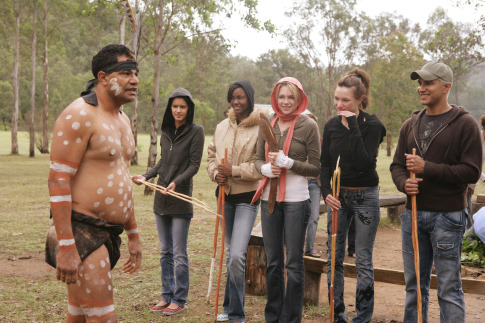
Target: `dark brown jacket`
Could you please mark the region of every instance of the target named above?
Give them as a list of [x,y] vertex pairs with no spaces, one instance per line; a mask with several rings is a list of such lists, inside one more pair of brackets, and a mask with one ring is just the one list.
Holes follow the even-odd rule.
[[[423,174],[416,174],[424,180],[419,183],[419,193],[416,198],[418,210],[438,212],[451,212],[466,209],[466,188],[469,183],[474,183],[480,178],[482,151],[479,129],[477,123],[465,108],[452,105],[452,110],[449,118],[436,132],[430,143],[424,159],[425,165]],[[413,113],[410,119],[406,120],[400,131],[398,143],[390,169],[394,183],[399,191],[405,193],[404,188],[406,180],[411,176],[407,170],[405,153],[412,154],[412,149],[416,147],[416,154],[422,156],[418,142],[418,135],[419,121],[426,109]],[[408,195],[406,207],[411,209],[411,199]]]

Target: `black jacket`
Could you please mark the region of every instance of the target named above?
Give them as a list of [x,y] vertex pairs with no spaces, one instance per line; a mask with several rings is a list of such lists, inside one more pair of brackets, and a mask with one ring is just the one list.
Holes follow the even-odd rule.
[[338,157],[340,156],[339,166],[341,169],[341,186],[348,187],[370,187],[377,186],[379,182],[376,166],[378,150],[380,144],[386,134],[386,129],[376,115],[371,115],[361,110],[357,118],[353,117],[347,118],[349,130],[342,124],[340,116],[334,117],[327,122],[324,129],[323,136],[321,159],[321,191],[324,198],[328,195],[332,193],[330,182],[335,169]]
[[[162,124],[162,132],[160,141],[161,149],[161,157],[158,163],[144,175],[147,180],[158,175],[158,180],[157,184],[166,187],[173,181],[176,185],[175,191],[190,196],[192,195],[193,183],[192,178],[198,172],[203,152],[205,135],[202,126],[193,122],[195,106],[190,93],[184,89],[180,88],[173,91],[170,96],[165,112]],[[164,195],[156,191],[154,203],[154,213],[161,215],[180,215],[193,214],[193,206],[189,203],[168,195]],[[171,139],[170,131],[170,127],[174,128],[175,124],[171,109],[172,100],[178,97],[185,98],[189,106],[189,110],[187,116],[187,122],[181,134],[176,134],[174,140]]]

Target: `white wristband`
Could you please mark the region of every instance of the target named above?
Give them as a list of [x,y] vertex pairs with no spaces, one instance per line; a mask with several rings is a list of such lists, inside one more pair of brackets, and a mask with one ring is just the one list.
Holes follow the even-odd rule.
[[267,164],[262,165],[261,170],[262,175],[263,175],[269,178],[274,178],[275,176],[272,172],[271,167],[271,163],[267,163]]
[[285,155],[284,154],[282,151],[280,151],[276,159],[275,164],[276,166],[288,169],[291,169],[294,163],[294,160]]

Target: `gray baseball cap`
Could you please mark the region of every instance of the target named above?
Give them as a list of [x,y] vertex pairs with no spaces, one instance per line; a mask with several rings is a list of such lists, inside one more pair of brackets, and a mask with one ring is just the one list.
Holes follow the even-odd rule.
[[412,72],[410,76],[411,79],[414,80],[421,78],[426,81],[432,81],[439,78],[448,83],[452,83],[453,79],[453,73],[450,67],[444,63],[432,61],[427,63],[419,70]]

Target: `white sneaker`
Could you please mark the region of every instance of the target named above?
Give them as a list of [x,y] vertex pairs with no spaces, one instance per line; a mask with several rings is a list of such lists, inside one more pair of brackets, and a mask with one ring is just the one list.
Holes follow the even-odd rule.
[[217,317],[217,321],[220,322],[224,322],[229,320],[228,318],[228,314],[226,313],[221,313],[223,314],[218,314]]

